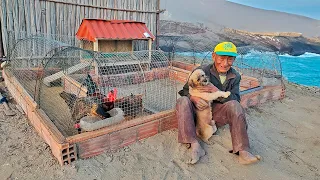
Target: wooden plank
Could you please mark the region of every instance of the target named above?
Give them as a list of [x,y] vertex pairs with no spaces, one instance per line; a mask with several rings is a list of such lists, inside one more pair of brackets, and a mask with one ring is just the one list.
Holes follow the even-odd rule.
[[40,2],[38,0],[34,0],[35,4],[34,2],[35,8],[35,20],[36,32],[40,32],[41,16],[41,9]]
[[[108,20],[109,20],[110,11],[106,9],[104,9],[104,14],[105,14],[104,18]],[[110,4],[109,0],[105,0],[104,3],[104,7],[106,7],[106,8],[110,6]]]
[[59,10],[60,8],[59,22],[58,20],[59,24],[58,22],[59,26],[59,35],[64,35],[64,27],[63,29],[64,25],[64,5],[62,5],[60,4]]
[[103,19],[103,9],[100,8],[101,6],[102,8],[102,2],[101,1],[103,0],[97,0],[97,5],[99,8],[97,8],[97,15],[99,19]]
[[29,0],[30,4],[30,9],[29,7],[30,13],[30,25],[31,27],[30,26],[31,30],[30,28],[30,34],[35,34],[37,30],[36,27],[36,13],[35,0]]
[[[80,11],[79,24],[79,28],[81,24],[83,19],[85,18],[85,8],[82,6],[77,6],[80,7]],[[83,0],[78,0],[80,4]]]
[[[113,18],[112,16],[113,19],[117,19],[117,11],[115,10],[113,10]],[[113,8],[116,9],[117,9],[117,0],[114,0]]]
[[49,39],[52,33],[51,30],[51,25],[52,27],[51,22],[52,24],[51,19],[51,3],[49,2],[46,2],[42,4],[45,4],[45,19],[44,26],[46,26],[46,30],[43,32],[48,35],[48,37]]
[[112,10],[107,10],[106,13],[106,19],[111,20],[112,18]]
[[13,3],[13,28],[15,36],[16,39],[20,38],[20,35],[19,30],[20,32],[19,25],[19,19],[18,12],[19,14],[18,5],[18,0],[12,0],[14,1],[10,3]]
[[[27,32],[25,28],[27,28],[24,26],[26,26],[25,21],[25,17],[24,13],[25,15],[24,1],[22,0],[20,0],[16,3],[18,3],[18,18],[19,30],[20,38],[26,38],[28,36]],[[23,54],[21,54],[23,57],[27,57],[30,52],[26,51],[22,51]],[[25,65],[23,65],[25,68],[28,64],[28,62],[26,61],[21,62]]]
[[0,16],[1,20],[1,29],[2,27],[1,31],[3,40],[3,46],[5,55],[8,56],[8,47],[7,42],[8,42],[7,25],[7,5],[6,0],[1,0],[1,12]]
[[[82,21],[85,17],[85,7],[81,6],[80,7],[80,19],[79,28],[80,26]],[[82,1],[84,0],[80,0],[80,4]]]
[[[58,79],[59,79],[65,75],[64,71],[60,71],[54,74],[44,78],[43,81],[43,82],[45,85],[50,87],[51,85],[50,83]],[[71,67],[65,70],[66,74],[70,74],[87,67],[90,66],[91,63],[87,63],[89,62],[85,63],[81,63]]]
[[[50,8],[51,6],[51,11],[49,12],[51,12],[50,16],[51,26],[51,33],[54,35],[58,34],[56,32],[56,20],[57,16],[56,11],[56,5],[55,3],[51,3]],[[56,38],[55,36],[55,40],[57,40]]]
[[[77,31],[76,26],[76,5],[73,5],[70,7],[71,11],[71,17],[74,17],[72,18],[71,19],[70,32],[70,36],[74,36],[75,34],[76,29]],[[72,0],[73,3],[76,3],[76,0]]]
[[25,9],[24,2],[23,0],[19,0],[18,3],[19,19],[19,27],[20,31],[25,32],[26,32],[26,24],[25,13]]
[[[89,18],[90,17],[89,12],[90,14],[89,10],[89,7],[88,6],[84,6],[85,10],[85,18]],[[84,1],[86,0],[82,0]]]
[[46,29],[46,13],[45,15],[46,11],[46,2],[44,1],[40,1],[40,9],[41,7],[40,12],[40,33],[43,34],[47,32]]
[[95,8],[93,8],[93,17],[96,18],[100,18],[99,15],[97,7],[96,9],[97,5],[97,1],[99,0],[93,0],[93,6],[95,6]]
[[[124,11],[118,11],[118,19],[124,20],[124,16],[123,18],[124,14]],[[121,0],[119,1],[118,2],[118,8],[119,6],[122,10],[123,7],[123,4]]]
[[[92,18],[92,5],[91,7],[89,5],[88,7],[88,17],[91,18]],[[93,0],[87,0],[87,4],[91,4],[90,3],[92,4],[93,2]]]
[[74,16],[72,16],[72,5],[66,5],[68,10],[68,19],[67,17],[68,21],[68,37],[72,36],[72,32],[73,30],[72,27],[73,29],[72,24],[72,19],[74,19]]
[[[80,19],[81,15],[82,17],[81,10],[80,6],[77,5],[76,7],[76,11],[75,15],[76,13],[75,24],[75,29],[74,33],[75,35],[78,30],[80,26],[81,21],[81,17]],[[80,0],[76,0],[77,4],[79,4],[80,2]]]
[[68,11],[67,6],[65,3],[63,6],[63,24],[61,30],[62,28],[62,35],[67,35],[68,33],[68,27],[69,29],[68,24]]
[[[61,35],[60,28],[60,26],[61,22],[60,24],[61,9],[61,4],[56,4],[56,11],[55,9],[56,15],[56,19],[55,26],[56,24],[55,30],[56,28],[56,34]],[[59,36],[57,40],[61,41],[60,37],[61,38],[60,36]]]

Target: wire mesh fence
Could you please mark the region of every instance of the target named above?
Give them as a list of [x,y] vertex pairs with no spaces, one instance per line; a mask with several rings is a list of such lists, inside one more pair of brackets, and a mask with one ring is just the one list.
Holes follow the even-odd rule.
[[[256,78],[261,86],[280,85],[282,84],[282,70],[281,63],[279,59],[278,53],[271,50],[267,48],[258,46],[243,46],[238,48],[238,55],[233,65],[234,68],[242,75],[247,77],[251,77]],[[165,53],[170,61],[180,61],[196,65],[202,65],[212,63],[212,53],[213,49],[218,42],[212,41],[211,37],[177,36],[164,35],[159,37],[160,47]]]
[[[9,37],[12,41],[10,48],[9,57],[11,66],[9,70],[24,87],[29,94],[47,114],[64,135],[69,136],[79,132],[73,126],[86,117],[95,117],[92,121],[108,119],[112,124],[112,117],[120,115],[124,121],[136,118],[143,118],[148,115],[174,108],[177,97],[177,86],[182,86],[172,79],[170,61],[180,61],[199,65],[212,63],[212,48],[216,45],[211,42],[210,38],[201,38],[202,40],[179,36],[171,37],[159,37],[164,51],[139,51],[117,52],[96,52],[90,49],[92,42],[86,41],[80,41],[74,38],[54,35],[30,35],[13,33]],[[260,86],[273,85],[278,85],[282,83],[281,64],[277,54],[262,48],[254,47],[238,47],[239,54],[233,66],[245,77],[257,80]]]
[[31,96],[38,103],[39,108],[43,109],[58,128],[64,135],[69,136],[79,133],[74,125],[80,122],[85,117],[94,117],[92,121],[97,119],[104,120],[110,119],[109,124],[113,117],[122,115],[123,120],[130,120],[136,118],[143,118],[148,115],[174,108],[176,100],[176,82],[170,75],[169,61],[162,51],[144,51],[114,52],[98,52],[82,49],[71,44],[46,37],[40,36],[30,36],[15,41],[10,54],[10,66],[9,70],[17,79]]
[[[70,46],[79,47],[86,50],[94,51],[94,43],[90,41],[77,39],[75,36],[71,36],[56,34],[33,33],[22,31],[8,31],[7,52],[8,59],[10,59],[11,54],[14,49],[17,51],[16,45],[19,45],[20,41],[27,41],[31,44],[32,43],[31,39],[41,39],[45,41],[50,41],[68,45]],[[105,52],[119,52],[136,51],[140,51],[148,49],[148,42],[144,40],[122,41],[117,41],[99,40],[102,44],[98,51]],[[50,43],[35,43],[34,44],[35,40],[32,45],[33,45],[32,51],[35,55],[39,54],[39,55],[43,54],[47,52],[46,50],[52,47]],[[23,52],[19,52],[22,56]],[[20,47],[24,47],[22,44]],[[21,50],[27,50],[22,48]],[[155,46],[152,47],[155,49]]]

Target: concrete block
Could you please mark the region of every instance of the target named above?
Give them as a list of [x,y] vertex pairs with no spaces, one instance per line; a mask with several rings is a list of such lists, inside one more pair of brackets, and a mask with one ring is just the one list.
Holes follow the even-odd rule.
[[138,131],[138,138],[139,140],[147,138],[156,134],[159,132],[159,120],[154,120],[154,121],[140,125],[139,124]]

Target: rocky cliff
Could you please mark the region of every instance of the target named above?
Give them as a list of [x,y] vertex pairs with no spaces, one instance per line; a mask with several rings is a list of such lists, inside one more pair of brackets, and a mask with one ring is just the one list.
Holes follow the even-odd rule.
[[161,21],[160,30],[161,36],[158,38],[166,38],[166,41],[160,41],[160,48],[166,51],[170,51],[170,42],[168,45],[168,39],[172,38],[171,41],[175,40],[177,45],[174,50],[188,51],[193,46],[197,46],[198,50],[201,51],[201,47],[205,52],[209,47],[209,49],[217,43],[221,41],[232,41],[238,46],[252,46],[273,51],[277,51],[284,54],[285,53],[295,56],[301,55],[307,52],[320,54],[320,38],[308,38],[297,32],[250,32],[241,30],[237,30],[229,28],[223,28],[216,30],[206,27],[201,23],[196,24],[172,21],[166,21]]

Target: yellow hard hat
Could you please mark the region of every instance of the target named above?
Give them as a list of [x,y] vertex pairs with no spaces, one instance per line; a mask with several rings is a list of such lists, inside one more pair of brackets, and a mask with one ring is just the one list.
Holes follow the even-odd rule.
[[223,42],[219,43],[214,49],[214,52],[218,55],[227,56],[231,56],[236,57],[237,55],[237,47],[231,42]]

